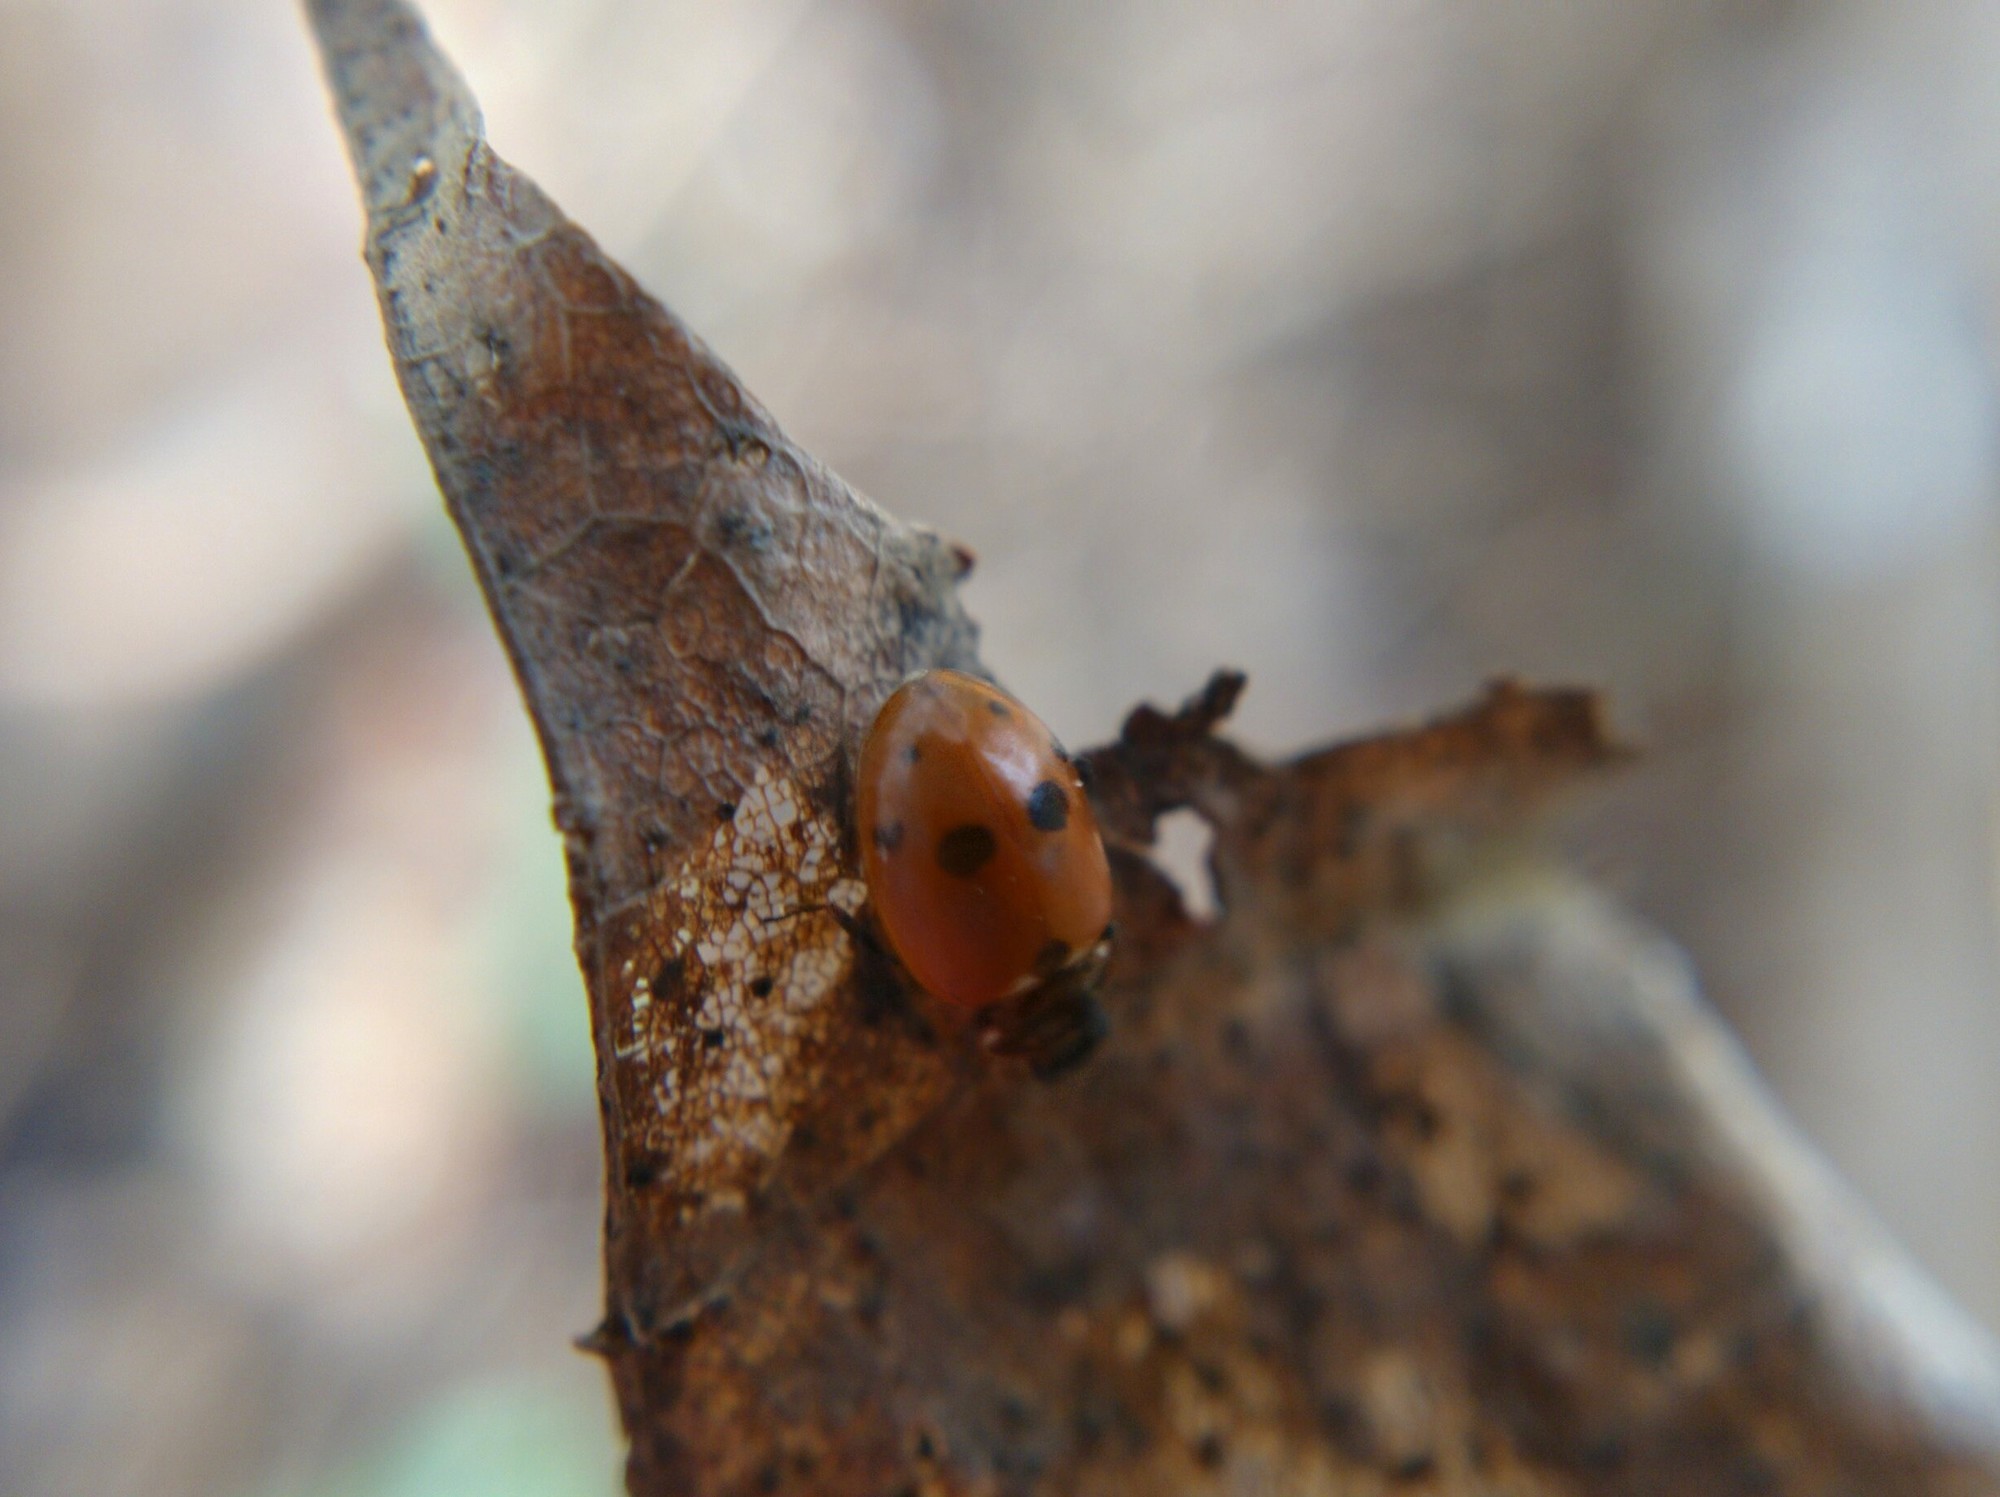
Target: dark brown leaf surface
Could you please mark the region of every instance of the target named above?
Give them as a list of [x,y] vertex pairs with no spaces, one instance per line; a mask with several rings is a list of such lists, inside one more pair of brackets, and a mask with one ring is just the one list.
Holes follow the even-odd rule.
[[[1901,1260],[1879,1245],[1777,1124],[1668,959],[1585,892],[1544,871],[1513,839],[1555,792],[1620,757],[1588,696],[1496,686],[1478,706],[1429,726],[1265,767],[1214,734],[1243,683],[1222,675],[1177,715],[1142,708],[1090,763],[1115,854],[1121,935],[1104,996],[1113,1036],[1077,1075],[1051,1087],[992,1060],[848,930],[863,904],[849,825],[850,770],[865,724],[905,672],[937,664],[977,669],[953,548],[880,512],[790,443],[723,365],[481,141],[476,106],[405,7],[385,0],[310,3],[368,210],[368,252],[399,377],[537,722],[555,790],[598,1052],[607,1170],[605,1355],[631,1440],[634,1493],[1993,1492],[1969,1442],[1992,1429],[1994,1373],[1980,1345],[1950,1363],[1948,1310],[1913,1332]],[[1208,822],[1222,915],[1197,924],[1146,855],[1158,816],[1184,807]]]

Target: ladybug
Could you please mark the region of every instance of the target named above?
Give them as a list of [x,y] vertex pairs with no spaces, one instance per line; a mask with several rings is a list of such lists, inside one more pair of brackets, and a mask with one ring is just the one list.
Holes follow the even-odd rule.
[[997,687],[957,671],[936,668],[911,678],[886,700],[864,740],[859,763],[856,820],[864,878],[877,921],[903,968],[932,997],[972,1015],[989,1049],[1026,1057],[1038,1075],[1053,1075],[1084,1059],[1106,1027],[1093,991],[1110,952],[1112,889],[1107,854],[1078,768],[1039,718]]

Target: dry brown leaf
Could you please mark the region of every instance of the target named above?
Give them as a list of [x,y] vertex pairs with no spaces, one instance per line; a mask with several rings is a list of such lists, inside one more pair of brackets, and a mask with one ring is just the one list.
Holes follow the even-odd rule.
[[[590,1343],[609,1363],[630,1440],[633,1493],[1973,1493],[1996,1489],[1959,1437],[1994,1427],[1988,1369],[1952,1380],[1857,1288],[1869,1243],[1814,1259],[1838,1214],[1813,1216],[1788,1139],[1730,1079],[1727,1044],[1641,939],[1568,885],[1495,875],[1495,850],[1557,790],[1618,758],[1588,695],[1497,686],[1478,706],[1429,726],[1265,767],[1215,735],[1242,682],[1224,674],[1179,713],[1134,712],[1119,742],[1088,755],[1115,856],[1121,936],[1104,995],[1114,1033],[1077,1075],[1050,1086],[987,1056],[838,918],[861,908],[848,784],[861,731],[907,671],[978,662],[955,592],[964,554],[878,510],[788,441],[724,366],[481,141],[476,106],[406,7],[391,0],[310,0],[368,212],[368,249],[398,374],[537,724],[554,786],[598,1051],[607,1166],[606,1317]],[[1186,806],[1210,824],[1221,917],[1197,924],[1145,853],[1160,814]]]

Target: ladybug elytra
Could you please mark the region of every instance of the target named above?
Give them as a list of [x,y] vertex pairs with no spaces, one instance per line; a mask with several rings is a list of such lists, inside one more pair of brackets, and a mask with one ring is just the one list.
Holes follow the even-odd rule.
[[894,954],[921,988],[948,1005],[973,1013],[990,1048],[1027,1057],[1039,1073],[1050,1074],[1082,1059],[1103,1032],[1103,1021],[1091,991],[1109,953],[1112,888],[1105,848],[1078,769],[1039,718],[994,686],[956,671],[936,669],[909,680],[887,699],[865,739],[859,763],[857,826],[863,872],[876,917]]

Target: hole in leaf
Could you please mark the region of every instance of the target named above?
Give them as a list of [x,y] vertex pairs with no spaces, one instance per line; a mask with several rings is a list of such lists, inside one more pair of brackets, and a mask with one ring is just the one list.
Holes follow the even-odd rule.
[[1197,812],[1190,808],[1178,808],[1158,816],[1153,827],[1153,843],[1148,855],[1155,867],[1175,886],[1187,916],[1200,923],[1211,923],[1220,912],[1221,904],[1210,860],[1214,839],[1213,827]]

